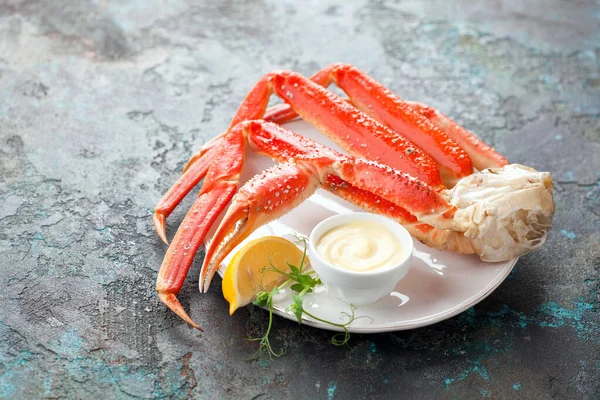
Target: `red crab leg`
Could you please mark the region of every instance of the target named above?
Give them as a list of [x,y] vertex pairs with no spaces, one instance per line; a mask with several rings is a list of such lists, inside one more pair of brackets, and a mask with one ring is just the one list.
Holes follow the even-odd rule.
[[[265,113],[270,95],[275,93],[290,105],[301,116],[348,150],[385,163],[416,176],[420,181],[405,179],[406,194],[431,191],[429,184],[438,189],[443,188],[438,171],[430,157],[408,141],[354,108],[332,93],[298,74],[283,71],[266,74],[249,93],[236,114],[225,137],[208,170],[203,187],[192,211],[188,212],[166,255],[157,279],[157,290],[162,301],[187,321],[192,322],[176,298],[195,254],[205,237],[212,224],[231,198],[236,189],[243,160],[243,127],[237,126],[240,122],[260,117]],[[199,179],[195,166],[201,163],[194,161],[180,179],[177,194],[189,192]],[[369,190],[378,189],[376,184],[367,178],[359,184]],[[341,166],[340,174],[353,173],[354,167],[347,163]],[[155,217],[158,229],[164,230],[164,218]],[[364,164],[362,168],[371,169],[378,167]],[[418,201],[424,200],[423,196],[412,196]],[[435,210],[437,206],[426,209]],[[427,202],[417,203],[421,206]]]
[[[452,225],[451,217],[456,209],[428,186],[389,167],[368,160],[343,155],[300,135],[290,132],[275,124],[262,121],[243,122],[248,142],[252,149],[279,160],[295,160],[270,169],[247,182],[238,192],[213,238],[205,256],[200,279],[202,291],[206,291],[219,265],[229,252],[258,227],[282,216],[310,196],[318,186],[336,190],[330,185],[340,183],[341,195],[363,206],[388,207],[388,213],[413,224],[425,232],[432,228],[420,223],[411,213],[438,226],[448,228]],[[352,184],[345,187],[344,180]],[[407,208],[410,212],[405,211],[400,207]],[[378,204],[377,199],[384,200]]]
[[154,208],[153,222],[157,233],[164,243],[168,245],[165,226],[165,220],[191,189],[205,177],[211,163],[219,152],[223,142],[222,135],[202,148],[201,152],[197,154],[197,158],[190,159],[184,169],[184,173],[162,198],[158,204]]
[[[242,121],[259,118],[264,115],[270,95],[274,93],[291,105],[294,111],[349,152],[382,162],[415,177],[437,189],[443,187],[438,171],[432,159],[420,149],[388,128],[378,123],[354,108],[334,94],[296,73],[283,71],[265,75],[251,91],[245,99],[233,120],[230,129]],[[214,140],[199,154],[192,158],[183,174],[155,209],[154,222],[158,234],[166,243],[165,220],[176,205],[203,177],[210,162],[218,156],[220,140]]]
[[198,198],[182,222],[165,256],[157,278],[156,288],[160,300],[184,320],[196,328],[200,329],[187,314],[176,297],[180,290],[198,249],[202,244],[210,228],[236,192],[244,158],[244,127],[239,122],[257,117],[265,113],[270,93],[270,87],[264,83],[255,86],[247,96],[235,116],[227,132],[221,139],[209,144],[209,149],[196,160],[192,160],[178,181],[172,196],[167,196],[163,209],[155,210],[154,221],[160,237],[166,239],[164,222],[165,217],[180,200],[205,176],[204,183]]
[[[161,301],[189,324],[199,329],[182,307],[176,296],[180,290],[198,249],[204,241],[207,232],[234,195],[237,189],[244,156],[244,138],[240,128],[234,128],[222,140],[219,157],[213,161],[206,175],[204,183],[198,198],[183,220],[166,254],[157,277],[156,290]],[[223,148],[230,149],[230,152],[223,152]],[[183,177],[189,177],[191,173],[186,173]],[[194,163],[194,167],[201,163]]]
[[279,124],[283,124],[292,120],[298,117],[298,114],[287,104],[279,104],[269,108],[265,113],[263,119],[267,121],[272,122]]
[[407,138],[429,154],[436,162],[446,185],[452,185],[458,180],[473,173],[473,169],[470,159],[460,145],[453,140],[441,130],[413,109],[388,89],[362,71],[350,65],[344,64],[333,64],[314,75],[311,79],[321,85],[326,86],[334,83],[348,95],[352,104],[373,118],[383,123]]
[[432,234],[437,228],[421,222],[413,215],[404,208],[398,205],[372,193],[354,186],[335,175],[329,174],[323,184],[322,188],[360,207],[365,210],[380,214],[399,222],[408,230],[411,235],[427,245],[432,244],[436,236]]
[[154,212],[153,220],[155,228],[160,238],[166,243],[169,243],[166,237],[165,220],[166,218],[189,191],[206,176],[208,169],[215,159],[219,158],[224,144],[222,139],[241,121],[259,118],[265,113],[270,93],[268,86],[259,84],[248,94],[236,114],[227,132],[214,139],[201,149],[201,151],[193,156],[184,167],[183,174],[156,206]]
[[[471,159],[473,166],[478,170],[482,170],[488,168],[498,168],[507,165],[509,161],[491,147],[482,141],[475,135],[461,126],[457,123],[437,110],[422,103],[410,101],[406,101],[407,104],[429,120],[447,135],[461,146]],[[280,124],[286,123],[298,117],[298,114],[286,103],[270,108],[263,119]]]
[[[224,137],[227,133],[227,131],[217,136],[201,147],[200,151],[192,156],[188,161],[184,167],[181,173],[185,173],[188,169],[192,167],[195,162],[201,160],[202,158],[207,159],[212,159],[216,154],[221,146],[222,141]],[[210,162],[207,163],[210,165]]]
[[419,148],[388,128],[359,111],[331,92],[298,74],[290,72],[281,72],[273,76],[271,80],[274,93],[280,97],[294,109],[304,120],[310,123],[333,140],[348,152],[392,166],[436,188],[443,186],[437,169],[432,159]]
[[479,170],[502,167],[509,163],[506,159],[472,133],[435,109],[424,104],[416,102],[407,101],[407,104],[429,120],[435,125],[441,129],[456,142],[460,143],[461,147],[465,150],[471,159],[474,167]]
[[[449,118],[433,108],[421,103],[410,101],[403,101],[383,86],[355,67],[345,64],[333,64],[314,75],[311,79],[321,85],[326,87],[333,83],[340,87],[350,98],[351,102],[364,112],[405,136],[430,154],[442,168],[440,173],[445,174],[444,167],[456,175],[454,181],[471,173],[473,166],[479,170],[507,165],[508,161],[501,155],[470,132]],[[281,124],[293,119],[298,116],[289,106],[280,105],[273,108],[265,115],[265,119]],[[472,166],[464,160],[465,153],[470,157]],[[417,116],[415,112],[426,118],[430,123],[425,122]]]
[[[165,222],[167,218],[175,208],[187,194],[191,188],[198,184],[205,176],[212,161],[217,156],[223,141],[223,138],[227,132],[224,132],[203,146],[198,153],[194,154],[187,162],[182,172],[184,174],[178,180],[165,194],[154,209],[153,221],[156,231],[163,242],[168,245],[168,240],[166,236]],[[280,115],[281,105],[269,108],[265,114],[265,119],[270,121],[270,118],[277,119]],[[291,115],[288,120],[298,116],[289,106],[285,105],[285,111],[288,116]],[[185,174],[189,169],[191,173]]]

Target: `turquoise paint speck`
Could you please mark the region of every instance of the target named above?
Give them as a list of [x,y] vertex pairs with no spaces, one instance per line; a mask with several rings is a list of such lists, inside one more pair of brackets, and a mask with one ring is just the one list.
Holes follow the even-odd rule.
[[594,309],[594,305],[583,301],[583,299],[578,299],[575,303],[575,309],[566,309],[553,302],[544,302],[539,308],[539,312],[547,316],[552,317],[552,321],[548,322],[542,320],[539,324],[540,327],[547,327],[558,328],[566,325],[570,326],[576,330],[579,337],[586,338],[591,338],[598,337],[598,332],[600,331],[600,327],[594,324],[584,325],[582,318],[586,312]]
[[390,383],[389,382],[389,380],[387,379],[385,379],[383,380],[384,384]]
[[483,379],[488,380],[489,380],[489,375],[485,366],[481,365],[479,361],[476,361],[474,367],[470,370],[473,372],[479,373],[479,374]]
[[448,390],[449,390],[449,387],[454,383],[455,379],[453,378],[446,378],[444,382],[445,384],[445,389]]
[[85,342],[75,329],[71,328],[64,333],[60,338],[56,347],[56,351],[61,354],[64,354],[69,356],[74,357],[78,356]]
[[482,389],[481,392],[482,397],[487,398],[491,398],[492,396],[492,395],[491,391],[486,390]]
[[567,171],[565,174],[565,179],[568,181],[575,181],[576,179],[575,175],[573,171]]
[[268,376],[264,376],[266,377],[263,377],[262,382],[262,384],[269,384],[270,382],[270,378]]
[[372,353],[376,353],[377,351],[376,344],[372,342],[371,344],[370,342],[369,348]]
[[270,363],[269,360],[265,359],[260,359],[258,362],[258,364],[261,369],[265,369],[269,367]]
[[332,400],[334,399],[334,395],[337,387],[336,382],[329,382],[328,385],[327,394],[328,392],[328,400]]
[[45,240],[45,239],[42,233],[38,231],[35,235],[34,234],[33,240]]
[[48,375],[49,376],[44,377],[43,383],[44,391],[44,395],[46,396],[50,396],[51,392],[52,384],[52,376]]
[[522,384],[517,382],[513,384],[513,389],[518,391],[522,389]]
[[16,392],[16,388],[15,387],[12,383],[4,381],[4,377],[0,377],[0,398],[8,398]]
[[519,318],[519,324],[522,328],[526,328],[528,324],[527,320],[525,315],[520,315]]
[[574,232],[569,230],[563,229],[560,232],[562,235],[572,240],[576,239],[577,238],[577,234]]
[[[452,353],[461,357],[467,357],[467,367],[455,377],[448,377],[443,380],[446,390],[450,390],[452,385],[468,378],[474,373],[486,380],[490,379],[488,372],[483,364],[485,360],[511,350],[514,337],[508,333],[517,329],[524,329],[531,325],[547,328],[571,327],[576,330],[578,336],[586,340],[597,341],[600,336],[600,325],[592,319],[585,317],[597,310],[597,305],[587,302],[582,298],[578,298],[574,303],[574,308],[566,309],[553,302],[546,302],[541,304],[533,315],[529,316],[523,313],[510,309],[507,305],[503,305],[497,312],[477,312],[472,307],[458,317],[464,324],[477,329],[488,329],[501,335],[503,339],[492,342],[482,342],[478,341],[462,344],[452,349]],[[596,368],[600,369],[600,362]]]
[[559,141],[563,139],[563,136],[561,134],[557,134],[556,136],[555,134],[555,140]]

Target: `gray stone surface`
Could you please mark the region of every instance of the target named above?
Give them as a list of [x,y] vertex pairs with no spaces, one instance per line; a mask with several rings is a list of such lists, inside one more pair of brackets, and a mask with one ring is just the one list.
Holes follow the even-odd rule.
[[[0,0],[0,398],[112,397],[117,398],[187,397],[208,398],[480,398],[600,398],[600,180],[600,10],[596,2],[529,1],[525,2],[371,1],[140,1]],[[507,281],[485,301],[457,317],[434,326],[413,331],[373,335],[353,335],[349,349],[329,345],[330,334],[277,318],[274,341],[288,350],[284,358],[246,362],[256,345],[243,339],[261,334],[267,324],[267,313],[249,306],[229,318],[218,278],[207,295],[197,293],[198,262],[194,266],[180,297],[194,319],[207,328],[204,335],[192,330],[159,303],[154,292],[155,277],[166,250],[152,229],[151,209],[176,178],[189,155],[226,127],[246,92],[267,71],[285,67],[309,75],[325,65],[339,61],[354,63],[404,97],[430,103],[486,139],[512,161],[551,171],[556,182],[554,227],[545,249],[522,258]],[[169,235],[173,234],[193,198],[189,196],[169,220]]]

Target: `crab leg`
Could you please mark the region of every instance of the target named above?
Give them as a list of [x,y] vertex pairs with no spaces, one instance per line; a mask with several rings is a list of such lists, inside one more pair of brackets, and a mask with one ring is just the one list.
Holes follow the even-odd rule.
[[[403,101],[381,84],[353,66],[345,64],[333,64],[318,72],[310,79],[326,87],[334,83],[348,95],[352,103],[362,111],[400,133],[419,146],[430,154],[437,163],[445,183],[450,187],[459,179],[472,173],[472,165],[480,171],[486,168],[499,167],[509,164],[505,158],[470,132],[436,110],[421,103],[407,101]],[[297,116],[289,106],[281,105],[270,109],[265,119],[282,124]]]
[[210,165],[218,153],[224,141],[222,135],[214,140],[202,149],[200,154],[195,158],[190,160],[184,169],[184,173],[162,198],[158,204],[154,208],[153,222],[158,235],[165,244],[169,244],[166,236],[165,223],[166,218],[175,208],[187,194],[189,190],[199,183],[206,175]]
[[[296,73],[284,71],[270,73],[264,76],[246,97],[235,116],[230,126],[229,131],[240,122],[260,118],[265,114],[270,94],[276,94],[292,107],[294,112],[331,138],[348,152],[384,163],[413,176],[437,189],[444,188],[434,161],[427,154],[413,144],[386,127],[373,120],[321,86]],[[205,175],[210,162],[219,157],[221,139],[216,139],[191,159],[183,174],[155,209],[154,222],[158,234],[166,244],[165,220],[176,205]]]
[[[508,161],[491,147],[481,140],[475,135],[460,125],[434,108],[418,102],[406,101],[409,106],[426,118],[462,147],[471,159],[473,165],[477,170],[481,170],[489,168],[499,168],[508,165]],[[298,117],[298,115],[288,104],[282,104],[269,108],[263,119],[280,124],[286,123]]]
[[413,224],[424,231],[429,231],[429,227],[417,220],[429,222],[441,228],[452,228],[452,217],[456,209],[448,203],[437,191],[407,175],[375,162],[338,153],[307,138],[286,130],[275,124],[261,121],[242,123],[250,148],[278,160],[293,160],[268,170],[247,182],[238,192],[213,238],[205,256],[200,278],[201,291],[206,291],[219,265],[229,252],[257,228],[283,215],[312,195],[318,186],[326,188],[341,190],[340,195],[356,203],[378,205],[377,199],[383,200],[381,207],[389,207],[388,213]]
[[[426,118],[462,147],[471,159],[472,164],[477,170],[481,170],[489,168],[499,168],[508,165],[508,161],[491,147],[481,140],[475,135],[460,125],[434,108],[418,102],[406,101],[409,106]],[[282,104],[269,108],[263,119],[280,124],[286,123],[298,117],[298,115],[288,104]]]
[[473,171],[471,161],[462,148],[442,131],[414,110],[388,89],[365,73],[348,64],[334,64],[320,71],[310,79],[324,86],[334,83],[339,87],[349,96],[350,100],[357,108],[401,134],[425,151],[436,161],[443,179],[447,186],[451,186],[461,178],[470,175]]
[[[223,139],[227,132],[224,132],[203,146],[198,153],[194,154],[187,162],[182,172],[183,174],[178,180],[165,194],[154,209],[153,221],[156,231],[163,242],[168,245],[168,240],[166,236],[165,225],[166,219],[191,189],[201,181],[205,176],[212,161],[218,155],[219,149],[222,145]],[[265,115],[265,120],[276,119],[280,115],[281,105],[272,107],[268,109]],[[290,120],[298,115],[286,105],[286,112]]]
[[[239,178],[244,158],[243,146],[244,138],[240,128],[233,128],[223,139],[221,144],[223,148],[234,149],[230,154],[219,149],[220,155],[217,162],[213,161],[206,175],[203,186],[196,201],[185,217],[166,253],[157,278],[156,289],[160,300],[189,324],[200,329],[183,309],[176,296],[181,288],[197,251],[204,241],[207,232],[234,195],[238,187]],[[180,180],[189,185],[191,173],[185,173]],[[200,164],[196,162],[193,167]]]
[[435,109],[424,104],[417,102],[407,101],[408,105],[425,117],[435,125],[442,130],[462,147],[470,157],[474,167],[479,170],[490,168],[499,168],[508,165],[508,161],[491,147],[482,141],[475,135]]

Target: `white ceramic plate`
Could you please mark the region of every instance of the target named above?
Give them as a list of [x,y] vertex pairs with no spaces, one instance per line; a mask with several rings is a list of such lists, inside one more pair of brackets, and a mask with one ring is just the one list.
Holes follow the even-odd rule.
[[[354,312],[356,317],[367,316],[355,320],[348,328],[349,332],[372,333],[412,329],[432,324],[455,316],[481,301],[495,290],[508,276],[518,259],[497,263],[484,263],[476,256],[467,256],[436,250],[415,241],[413,263],[409,272],[398,284],[391,295],[372,305],[361,307]],[[259,229],[241,244],[261,236],[276,235],[293,239],[296,233],[308,237],[312,228],[325,218],[337,214],[363,210],[323,190],[319,190],[312,197],[283,217]],[[312,314],[328,321],[345,322],[342,312],[350,312],[350,306],[339,301],[331,296],[324,287],[318,287],[315,293],[305,295],[304,308]],[[242,177],[242,183],[275,163],[271,160],[248,151]],[[340,148],[303,121],[295,121],[285,125],[289,129],[314,139],[337,150]],[[295,316],[284,309],[291,303],[292,295],[289,289],[276,297],[275,313],[291,320],[296,320]],[[319,328],[331,330],[342,330],[310,318],[304,318],[301,323]],[[235,249],[225,261],[218,272],[222,276]]]

